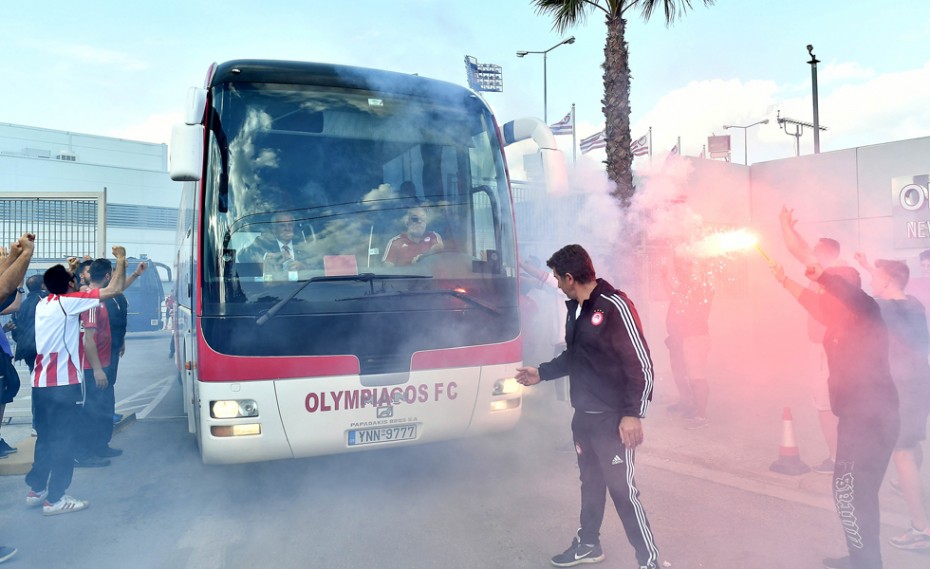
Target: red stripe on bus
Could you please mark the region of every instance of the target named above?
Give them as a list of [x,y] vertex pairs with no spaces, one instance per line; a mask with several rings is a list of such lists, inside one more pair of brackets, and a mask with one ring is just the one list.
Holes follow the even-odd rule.
[[411,363],[411,371],[460,367],[473,367],[486,365],[507,364],[513,364],[521,361],[522,355],[521,340],[518,338],[511,341],[496,344],[460,347],[417,352],[413,356]]
[[[198,334],[199,360],[196,364],[199,381],[238,381],[350,375],[360,375],[359,359],[353,355],[307,356],[231,356],[216,352]],[[516,363],[521,361],[522,353],[520,338],[503,343],[432,350],[413,353],[410,370],[415,371]]]
[[358,375],[360,371],[358,358],[352,355],[316,356],[232,356],[219,353],[207,345],[202,336],[198,335],[199,347],[198,351],[199,359],[196,363],[199,381],[236,381],[307,377],[315,377],[349,375]]

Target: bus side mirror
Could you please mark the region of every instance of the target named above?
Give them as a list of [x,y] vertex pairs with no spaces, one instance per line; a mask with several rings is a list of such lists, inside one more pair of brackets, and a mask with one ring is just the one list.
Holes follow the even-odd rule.
[[169,163],[169,173],[172,180],[179,181],[199,181],[202,176],[204,133],[203,123],[207,100],[207,92],[205,88],[191,87],[187,90],[184,115],[184,124],[175,125],[172,130]]
[[203,161],[204,127],[200,124],[176,124],[172,130],[169,163],[170,161],[169,173],[172,180],[179,181],[200,181],[202,174]]

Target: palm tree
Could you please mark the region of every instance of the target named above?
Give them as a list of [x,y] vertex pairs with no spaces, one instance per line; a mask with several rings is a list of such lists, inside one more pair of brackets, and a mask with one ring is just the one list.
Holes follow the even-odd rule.
[[[630,75],[628,46],[625,40],[626,21],[623,16],[630,9],[637,9],[644,20],[648,21],[660,5],[664,10],[666,24],[670,25],[680,14],[691,8],[691,0],[532,0],[539,14],[551,15],[554,19],[553,28],[561,33],[583,21],[589,12],[599,10],[606,14],[607,38],[605,46],[603,110],[606,124],[607,177],[616,184],[612,194],[625,208],[629,205],[634,193],[631,167],[632,163],[630,123]],[[706,6],[712,5],[715,0],[702,0]]]

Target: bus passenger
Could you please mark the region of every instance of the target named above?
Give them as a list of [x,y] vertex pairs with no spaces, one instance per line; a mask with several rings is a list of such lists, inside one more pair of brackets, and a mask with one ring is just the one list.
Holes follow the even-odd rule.
[[443,250],[444,246],[441,236],[435,232],[426,230],[428,219],[426,209],[420,205],[410,209],[404,217],[404,223],[407,230],[391,239],[387,244],[382,261],[388,266],[401,266],[416,263],[424,254],[436,252]]
[[289,271],[302,270],[307,268],[306,263],[299,259],[306,242],[302,235],[298,235],[295,231],[295,221],[293,215],[288,212],[276,212],[271,218],[272,223],[270,231],[265,231],[238,254],[238,261],[248,263],[266,263],[265,272],[270,270]]

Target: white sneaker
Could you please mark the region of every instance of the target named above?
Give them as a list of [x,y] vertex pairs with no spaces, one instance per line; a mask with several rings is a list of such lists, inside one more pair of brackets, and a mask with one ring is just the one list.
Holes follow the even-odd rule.
[[687,430],[696,430],[705,428],[709,425],[709,421],[704,417],[695,416],[687,421],[684,428]]
[[27,506],[32,507],[43,505],[48,494],[47,490],[37,493],[34,491],[30,490],[27,496],[25,501]]
[[48,516],[69,513],[83,510],[89,506],[89,501],[79,500],[65,494],[58,502],[52,504],[47,501],[44,502],[43,509],[43,515]]

